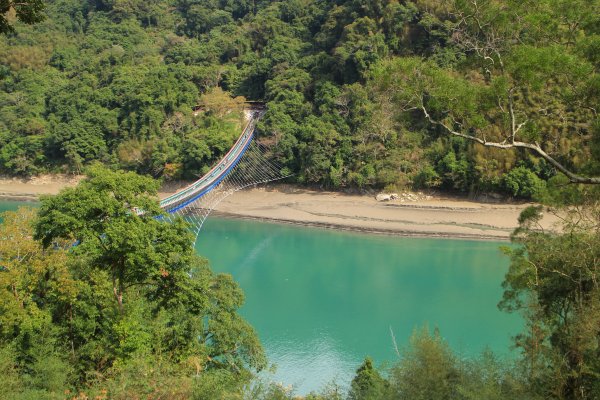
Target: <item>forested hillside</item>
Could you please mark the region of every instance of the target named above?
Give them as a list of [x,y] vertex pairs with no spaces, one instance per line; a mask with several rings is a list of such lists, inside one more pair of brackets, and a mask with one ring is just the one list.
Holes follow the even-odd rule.
[[[0,398],[23,399],[294,399],[293,389],[260,380],[258,373],[269,365],[254,329],[237,313],[245,300],[242,291],[229,275],[215,274],[192,249],[185,221],[163,225],[156,199],[160,181],[115,169],[125,169],[164,179],[190,179],[202,173],[231,146],[243,125],[241,106],[245,99],[265,101],[268,109],[259,126],[259,138],[298,183],[340,189],[397,188],[433,188],[471,194],[493,191],[520,198],[539,197],[545,206],[526,207],[512,236],[513,246],[503,249],[511,259],[499,308],[523,314],[524,330],[513,339],[518,357],[501,363],[488,351],[477,361],[453,353],[438,331],[418,330],[395,364],[379,372],[369,358],[359,367],[347,393],[334,383],[306,400],[436,399],[543,399],[594,400],[600,397],[600,185],[570,185],[566,182],[600,184],[600,0],[87,0],[0,2],[0,174],[26,176],[48,172],[78,172],[97,160],[106,165],[86,168],[88,179],[54,197],[43,198],[38,212],[25,209],[0,216]],[[542,212],[554,212],[561,222],[558,232],[541,229]]]
[[[201,173],[229,147],[238,133],[241,123],[234,96],[267,102],[268,112],[259,127],[262,140],[273,148],[273,155],[293,173],[295,181],[332,188],[403,187],[436,188],[467,193],[496,192],[527,198],[543,192],[547,180],[566,172],[572,182],[600,175],[600,121],[597,108],[600,95],[600,1],[577,0],[503,1],[381,0],[149,0],[47,1],[47,19],[33,26],[15,24],[16,32],[0,37],[0,172],[13,175],[29,175],[49,171],[78,171],[92,160],[166,179],[191,178]],[[200,103],[210,104],[195,118],[190,109]]]

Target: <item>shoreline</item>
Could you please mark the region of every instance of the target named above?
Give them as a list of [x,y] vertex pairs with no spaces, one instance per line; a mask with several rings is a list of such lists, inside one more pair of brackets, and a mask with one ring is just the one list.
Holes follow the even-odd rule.
[[30,195],[31,194],[14,194],[0,193],[0,201],[22,202],[29,203],[33,202],[37,202],[39,199],[38,197]]
[[[398,199],[387,201],[378,201],[372,196],[313,190],[286,184],[273,184],[240,191],[225,199],[214,209],[213,214],[220,217],[313,227],[343,231],[404,237],[419,237],[495,241],[508,241],[511,233],[517,226],[517,219],[520,211],[532,203],[490,203],[468,200],[464,198],[416,193],[401,193]],[[0,177],[0,200],[29,202],[36,201],[40,195],[58,193],[62,188],[76,185],[83,177],[70,175],[45,175],[26,180]],[[184,186],[184,182],[171,182],[160,188],[159,197],[163,198]],[[551,229],[557,218],[547,214],[542,221],[544,228]]]
[[[399,199],[383,202],[375,200],[375,196],[346,194],[337,192],[317,191],[286,185],[273,185],[267,187],[255,188],[239,192],[221,202],[214,211],[219,216],[323,228],[393,236],[442,238],[495,241],[508,241],[511,234],[518,225],[517,220],[521,210],[533,203],[487,203],[471,201],[465,199],[445,196],[428,196],[416,194],[401,194]],[[545,215],[541,225],[550,230],[558,220],[554,215]]]
[[52,195],[57,194],[63,188],[74,186],[85,177],[82,175],[51,174],[46,174],[27,179],[1,176],[0,177],[0,200],[9,201],[33,202],[38,201],[40,195]]
[[493,241],[509,241],[508,237],[505,238],[493,236],[464,234],[426,233],[408,230],[404,231],[398,230],[393,230],[375,229],[367,227],[356,227],[347,225],[305,221],[306,222],[287,219],[279,219],[264,217],[259,217],[236,214],[217,211],[213,211],[211,215],[219,218],[237,220],[255,221],[263,223],[288,225],[338,231],[343,232],[389,236],[413,238],[428,238],[437,239],[460,240]]

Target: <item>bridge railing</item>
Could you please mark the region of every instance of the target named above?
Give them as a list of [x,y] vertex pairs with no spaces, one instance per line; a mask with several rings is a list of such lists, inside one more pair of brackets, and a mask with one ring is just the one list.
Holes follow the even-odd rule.
[[252,138],[257,121],[263,113],[259,110],[254,110],[249,121],[246,125],[239,138],[229,151],[209,172],[193,183],[172,195],[167,197],[160,202],[160,207],[164,209],[177,208],[178,203],[187,202],[191,199],[195,200],[199,198],[204,194],[203,190],[208,192],[212,185],[220,180],[224,174],[239,161]]

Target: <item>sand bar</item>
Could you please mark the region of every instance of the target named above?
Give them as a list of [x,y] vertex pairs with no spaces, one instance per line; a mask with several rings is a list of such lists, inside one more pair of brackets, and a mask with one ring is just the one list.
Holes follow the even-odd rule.
[[[238,192],[224,200],[216,209],[216,214],[229,217],[314,226],[336,229],[395,235],[460,238],[492,240],[506,240],[517,225],[517,218],[522,209],[530,205],[526,203],[487,203],[437,195],[430,196],[407,194],[401,195],[399,199],[384,202],[376,200],[374,195],[355,195],[333,192],[311,190],[289,185],[271,185],[266,187],[253,188]],[[33,201],[43,194],[57,194],[63,187],[74,186],[83,177],[70,175],[45,175],[31,179],[0,178],[0,199],[8,200]],[[171,184],[164,187],[159,196],[164,197],[185,184]],[[548,229],[558,220],[551,215],[545,215],[543,226]]]
[[[287,186],[276,186],[242,191],[224,200],[216,209],[218,214],[235,217],[357,231],[395,235],[493,240],[508,240],[510,234],[517,226],[517,219],[522,209],[532,204],[493,204],[470,201],[458,198],[435,196],[425,199],[404,200],[400,199],[383,202],[377,201],[374,196],[362,195],[350,195],[332,192],[313,191]],[[552,215],[545,215],[542,224],[545,228],[550,228],[559,220]]]

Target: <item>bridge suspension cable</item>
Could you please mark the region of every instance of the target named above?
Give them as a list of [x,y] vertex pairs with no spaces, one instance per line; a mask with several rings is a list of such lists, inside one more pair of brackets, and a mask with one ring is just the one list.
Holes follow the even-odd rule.
[[205,221],[214,208],[224,199],[234,193],[245,188],[285,178],[289,176],[281,165],[268,157],[269,149],[256,141],[254,134],[257,121],[264,114],[264,111],[251,111],[250,120],[236,142],[227,154],[206,174],[195,182],[161,201],[160,206],[168,213],[167,220],[179,216],[185,217],[191,224],[196,240]]

